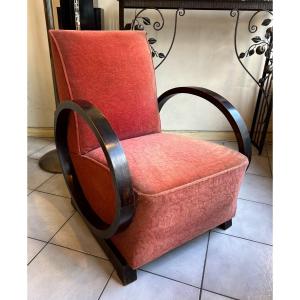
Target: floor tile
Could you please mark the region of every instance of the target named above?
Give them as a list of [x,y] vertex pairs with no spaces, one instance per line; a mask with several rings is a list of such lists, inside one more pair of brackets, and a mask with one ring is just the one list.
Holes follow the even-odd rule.
[[40,159],[42,156],[50,151],[51,151],[56,148],[55,143],[51,142],[50,144],[42,148],[30,155],[30,157],[36,159]]
[[62,174],[55,174],[53,177],[48,180],[37,189],[38,191],[42,191],[48,193],[57,195],[70,198],[70,194],[65,182],[65,180]]
[[46,243],[36,240],[28,238],[27,239],[27,263],[29,263],[36,254],[43,248]]
[[[238,151],[238,146],[237,142],[225,142],[224,145],[225,146],[237,151]],[[257,148],[252,145],[252,155],[258,155],[258,151]],[[261,156],[267,156],[267,146],[265,145],[261,154]]]
[[27,224],[28,236],[34,238],[39,239],[44,241],[48,241],[66,221],[73,214],[74,210],[70,203],[69,199],[61,197],[35,191],[28,196],[27,209],[28,210],[27,215],[28,220]]
[[225,235],[212,232],[210,238],[204,278],[203,288],[214,292],[240,299],[272,299],[272,247],[265,245]]
[[196,288],[174,281],[161,277],[148,273],[142,271],[138,271],[138,280],[126,286],[122,286],[115,272],[110,280],[103,293],[100,299],[103,300],[127,300],[131,299],[138,300],[183,300],[199,300],[199,296],[200,290]]
[[229,300],[230,298],[223,296],[210,292],[203,290],[202,291],[201,300]]
[[76,212],[70,219],[55,236],[51,239],[50,243],[52,243],[63,246],[80,251],[82,251],[93,255],[102,257],[106,259],[106,256],[101,248],[98,243],[93,236],[79,214]]
[[216,229],[216,231],[223,233],[229,234],[268,244],[272,244],[272,206],[268,205],[245,200],[239,199],[238,202],[237,211],[236,215],[233,219],[233,223],[231,227],[226,230]]
[[50,144],[52,142],[48,139],[42,138],[28,137],[27,140],[27,155],[29,156],[31,155],[42,148]]
[[45,248],[33,261],[28,267],[28,300],[48,299],[81,300],[97,300],[103,289],[113,269],[111,264],[105,260],[60,247],[48,244]]
[[208,233],[189,242],[166,254],[160,258],[146,265],[140,269],[145,270],[173,279],[189,284],[199,287],[201,286],[202,275],[207,245]]
[[27,176],[27,180],[28,188],[30,189],[34,189],[38,187],[41,184],[52,176],[53,176],[53,174],[45,171],[40,168],[37,160],[30,158],[28,158],[28,162],[27,169],[28,167]]
[[263,203],[272,204],[272,178],[265,177],[248,174],[246,174],[243,181],[239,195],[239,198],[255,201]]
[[250,165],[247,171],[247,173],[263,176],[272,177],[271,172],[269,164],[268,157],[264,156],[261,156],[253,155],[251,161]]
[[27,195],[28,195],[34,190],[27,189]]

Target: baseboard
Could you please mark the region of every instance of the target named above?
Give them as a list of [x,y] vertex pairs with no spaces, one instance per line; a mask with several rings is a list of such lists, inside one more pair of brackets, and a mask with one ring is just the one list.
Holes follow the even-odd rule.
[[27,130],[27,136],[34,137],[49,138],[54,137],[54,128],[48,127],[28,127]]
[[[189,136],[194,137],[199,139],[215,141],[235,141],[236,139],[233,131],[192,131],[184,130],[176,131],[166,130],[163,132],[170,133],[183,134]],[[33,137],[54,137],[54,128],[37,128],[29,127],[27,131],[27,135]],[[270,133],[267,133],[267,142],[272,142],[272,132],[268,132]]]

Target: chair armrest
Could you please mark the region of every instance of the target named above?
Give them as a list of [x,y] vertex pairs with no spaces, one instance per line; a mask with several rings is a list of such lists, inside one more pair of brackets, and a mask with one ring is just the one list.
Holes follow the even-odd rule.
[[[107,120],[101,112],[89,102],[82,100],[76,100],[74,101],[63,101],[57,108],[55,114],[55,141],[62,170],[76,208],[85,220],[96,237],[102,239],[107,239],[128,226],[135,212],[135,205],[134,196],[130,174],[127,161],[122,147],[117,136]],[[116,210],[114,219],[112,223],[108,224],[101,219],[94,211],[85,197],[72,163],[69,152],[67,140],[68,122],[71,111],[81,116],[91,129],[95,135],[105,155],[113,180],[116,198]]]
[[178,87],[169,90],[163,93],[158,99],[159,111],[167,101],[174,96],[181,93],[185,93],[194,95],[205,99],[211,103],[215,106],[222,112],[229,122],[235,134],[238,143],[239,151],[247,157],[250,164],[252,152],[251,141],[247,127],[243,119],[239,113],[236,109],[230,102],[220,95],[210,90],[204,88],[198,87]]

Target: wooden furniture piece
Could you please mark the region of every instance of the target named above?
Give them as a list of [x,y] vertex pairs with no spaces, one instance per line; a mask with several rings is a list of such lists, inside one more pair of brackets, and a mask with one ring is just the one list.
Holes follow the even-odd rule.
[[[157,98],[153,65],[145,33],[140,31],[70,31],[52,30],[49,34],[60,103],[55,114],[55,141],[64,177],[72,197],[72,202],[113,264],[124,286],[137,279],[136,269],[215,227],[226,229],[231,226],[231,220],[235,214],[238,193],[246,169],[251,158],[251,143],[247,128],[241,116],[228,100],[208,89],[197,87],[178,87],[167,91]],[[191,94],[209,102],[221,111],[232,126],[238,141],[240,153],[220,145],[192,139],[178,135],[161,133],[159,111],[174,96],[183,93]]]
[[104,13],[103,9],[99,8],[94,8],[93,4],[93,0],[76,0],[78,1],[70,0],[60,0],[60,7],[57,7],[58,21],[60,29],[71,30],[76,30],[75,15],[75,11],[74,6],[77,1],[79,8],[80,30],[99,30],[103,29]]

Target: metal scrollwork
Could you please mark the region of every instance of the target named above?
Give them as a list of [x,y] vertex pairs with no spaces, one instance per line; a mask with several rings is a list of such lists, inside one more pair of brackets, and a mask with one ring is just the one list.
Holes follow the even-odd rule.
[[[238,53],[237,46],[237,34],[240,14],[239,10],[233,10],[229,13],[232,17],[236,17],[234,36],[234,45],[236,57],[243,68],[259,87],[259,91],[255,110],[250,135],[253,143],[259,150],[259,154],[262,151],[272,110],[273,64],[273,28],[271,24],[272,20],[271,18],[265,18],[260,25],[266,27],[266,29],[263,36],[257,35],[251,38],[253,43],[245,51]],[[251,73],[241,60],[256,54],[265,56],[265,64],[262,76],[258,81]],[[248,25],[248,30],[252,35],[258,31],[258,26],[253,23],[256,16],[261,12],[266,12],[272,16],[273,16],[272,11],[261,10],[254,13],[249,20]]]
[[[144,30],[148,27],[152,25],[152,27],[155,31],[159,31],[163,29],[165,25],[165,20],[163,15],[159,9],[151,9],[158,13],[160,17],[160,21],[155,21],[153,24],[149,17],[143,15],[143,13],[150,9],[142,9],[138,12],[136,11],[132,22],[125,25],[125,29],[130,30]],[[185,9],[177,9],[175,13],[174,29],[171,43],[166,53],[161,52],[156,49],[155,45],[158,41],[154,38],[149,36],[148,41],[152,54],[152,57],[160,59],[159,63],[155,67],[156,70],[166,59],[171,51],[174,44],[177,31],[177,26],[178,16],[185,16]]]
[[[256,36],[252,38],[253,43],[245,52],[238,53],[237,46],[237,34],[240,14],[239,10],[233,10],[229,13],[232,17],[236,17],[236,21],[234,33],[234,44],[236,56],[239,62],[248,74],[260,88],[265,80],[265,78],[261,78],[260,80],[256,80],[254,76],[250,72],[243,63],[242,59],[246,57],[251,56],[254,54],[260,55],[264,54],[266,58],[269,62],[267,75],[272,72],[273,58],[273,26],[268,27],[272,21],[272,19],[264,19],[261,25],[267,27],[264,37]],[[248,31],[251,33],[256,33],[258,29],[258,26],[252,23],[256,15],[262,11],[267,12],[272,16],[272,12],[263,10],[261,10],[254,13],[251,17],[248,24]]]

